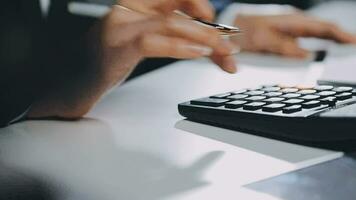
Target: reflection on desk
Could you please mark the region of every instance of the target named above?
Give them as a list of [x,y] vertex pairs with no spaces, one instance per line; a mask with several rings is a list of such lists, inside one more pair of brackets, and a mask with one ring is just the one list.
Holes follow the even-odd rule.
[[[139,199],[152,200],[161,199],[210,184],[202,178],[202,174],[224,154],[220,151],[213,151],[209,152],[188,166],[177,166],[152,154],[128,149],[115,142],[115,137],[109,126],[98,120],[88,119],[80,122],[30,122],[16,125],[4,131],[0,139],[0,145],[2,152],[2,161],[30,173],[35,174],[47,182],[51,182],[56,189],[60,188],[63,199],[69,199],[80,196],[86,199],[100,199],[104,200],[121,199]],[[42,130],[51,130],[50,132]]]

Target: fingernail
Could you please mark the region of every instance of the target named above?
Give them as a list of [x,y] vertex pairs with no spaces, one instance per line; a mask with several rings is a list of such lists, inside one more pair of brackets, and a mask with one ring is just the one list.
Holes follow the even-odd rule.
[[230,57],[226,59],[225,60],[223,64],[224,64],[224,69],[230,73],[236,73],[237,71],[236,62],[234,58],[232,57]]
[[191,51],[197,52],[199,54],[204,56],[208,56],[212,55],[213,51],[212,48],[207,47],[203,46],[193,45],[188,45],[185,47]]
[[240,53],[241,52],[241,48],[237,46],[235,46],[231,51],[231,55],[235,55]]

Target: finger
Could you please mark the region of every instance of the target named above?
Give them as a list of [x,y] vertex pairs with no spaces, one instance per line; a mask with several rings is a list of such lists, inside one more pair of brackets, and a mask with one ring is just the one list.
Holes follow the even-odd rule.
[[313,19],[309,17],[301,16],[292,21],[286,28],[285,31],[286,31],[291,35],[295,37],[314,37],[333,40],[337,42],[344,43],[356,43],[356,36],[346,32],[334,24],[332,23],[322,21]]
[[215,54],[211,56],[211,60],[219,66],[220,66],[221,69],[229,73],[236,73],[237,71],[237,65],[236,60],[234,56],[223,56]]
[[232,55],[235,51],[234,46],[231,42],[227,42],[222,39],[218,31],[214,29],[200,25],[196,23],[186,19],[182,18],[173,17],[168,19],[164,21],[165,25],[162,30],[162,33],[168,35],[184,38],[203,45],[211,47],[217,54],[222,55]]
[[356,43],[356,35],[351,34],[342,30],[340,27],[336,26],[332,27],[329,28],[333,29],[331,31],[332,38],[329,39],[334,39],[336,41],[340,43]]
[[270,37],[268,41],[270,41],[264,45],[266,45],[266,46],[265,50],[269,52],[278,54],[284,56],[289,57],[300,58],[304,58],[308,56],[308,51],[304,50],[305,49],[300,48],[295,38],[283,35],[276,33]]
[[[165,34],[172,36],[184,38],[203,45],[211,47],[215,51],[219,54],[224,55],[229,55],[235,52],[234,47],[231,43],[227,43],[222,40],[220,35],[218,31],[214,29],[200,25],[188,19],[174,15],[165,18],[154,16],[149,17],[142,14],[126,10],[119,6],[114,6],[113,12],[109,16],[111,21],[110,26],[106,29],[115,30],[117,31],[109,31],[113,34],[119,35],[123,35],[126,37],[115,39],[119,42],[127,38],[131,38],[137,34],[144,32],[155,32],[159,31]],[[132,23],[123,27],[119,24],[128,24],[127,21]],[[109,38],[116,37],[114,35]],[[127,33],[123,33],[124,30]],[[115,43],[112,44],[115,46]]]
[[[105,45],[113,47],[119,46],[132,40],[144,34],[156,33],[160,33],[163,35],[179,38],[204,46],[211,48],[216,54],[224,56],[230,55],[235,52],[234,45],[221,39],[220,35],[216,30],[206,27],[200,25],[195,23],[190,20],[174,17],[163,19],[159,17],[150,18],[136,22],[130,23],[123,26],[117,25],[114,23],[108,23],[112,26],[107,28],[108,35],[104,37],[106,40]],[[120,35],[120,37],[116,36]]]
[[186,1],[181,1],[181,4],[180,9],[184,12],[193,17],[203,20],[209,21],[213,21],[213,20],[215,16],[215,11],[213,7],[208,0],[184,0]]
[[322,22],[316,21],[314,21],[306,24],[308,25],[305,27],[304,36],[307,37],[318,37],[320,38],[333,40],[337,42],[344,43],[355,43],[356,41],[356,37],[342,30],[337,26],[333,24],[329,23]]
[[208,47],[193,43],[184,39],[171,37],[155,34],[146,34],[139,38],[137,42],[138,48],[144,57],[168,57],[181,59],[185,59],[198,58],[204,56],[208,56],[212,54],[212,49]]

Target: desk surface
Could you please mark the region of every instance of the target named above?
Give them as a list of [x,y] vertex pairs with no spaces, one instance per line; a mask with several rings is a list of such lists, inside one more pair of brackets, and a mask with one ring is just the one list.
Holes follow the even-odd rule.
[[[218,199],[222,196],[226,199],[246,198],[251,199],[276,199],[263,193],[244,186],[250,183],[301,168],[322,161],[338,157],[340,153],[304,147],[213,127],[183,121],[177,110],[177,104],[193,98],[269,83],[287,83],[314,82],[320,73],[321,66],[306,62],[278,59],[273,57],[246,55],[240,55],[241,64],[239,73],[235,75],[228,75],[206,60],[180,62],[141,77],[115,89],[99,103],[86,119],[79,122],[31,121],[15,125],[3,130],[1,135],[0,146],[2,161],[11,166],[15,166],[39,176],[61,191],[67,199],[173,199]],[[248,63],[251,59],[255,63]],[[309,159],[313,163],[306,163]]]

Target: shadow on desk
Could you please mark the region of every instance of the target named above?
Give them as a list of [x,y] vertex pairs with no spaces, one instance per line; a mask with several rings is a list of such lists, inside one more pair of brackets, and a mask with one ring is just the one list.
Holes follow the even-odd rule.
[[178,194],[210,184],[201,179],[204,172],[218,160],[224,153],[217,151],[208,153],[194,162],[189,166],[177,166],[150,153],[131,150],[120,145],[120,141],[106,124],[96,120],[88,120],[77,122],[28,122],[12,126],[1,130],[0,147],[2,154],[2,161],[9,166],[16,167],[52,183],[54,188],[58,188],[61,199],[72,199],[73,195],[77,199],[100,199],[104,200],[119,199],[129,200],[134,199],[157,200]]
[[330,159],[333,157],[341,157],[338,153],[326,150],[294,144],[249,134],[240,132],[198,123],[187,120],[182,120],[176,123],[175,127],[181,130],[194,134],[209,138],[228,144],[241,148],[245,149],[267,156],[287,162],[292,165],[310,165],[314,163],[314,161],[319,162]]

